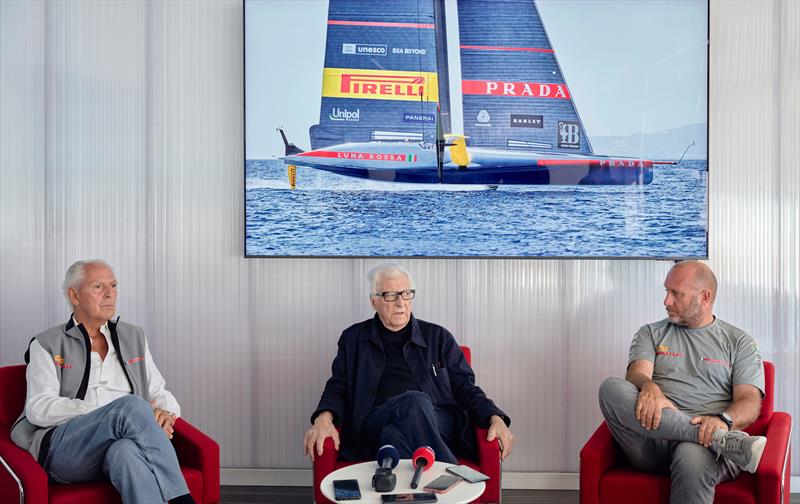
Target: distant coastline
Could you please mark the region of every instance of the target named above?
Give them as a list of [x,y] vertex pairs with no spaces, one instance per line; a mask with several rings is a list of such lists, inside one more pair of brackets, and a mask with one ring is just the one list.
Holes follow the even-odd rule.
[[688,150],[685,159],[703,160],[708,158],[707,145],[707,123],[698,123],[649,134],[638,133],[625,136],[590,136],[591,141],[594,152],[599,155],[618,156],[639,156],[650,159],[659,160],[679,159],[688,146],[693,140],[696,144]]

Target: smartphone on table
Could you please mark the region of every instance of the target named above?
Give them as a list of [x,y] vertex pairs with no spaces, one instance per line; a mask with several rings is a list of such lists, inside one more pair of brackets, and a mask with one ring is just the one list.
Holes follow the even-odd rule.
[[445,475],[441,475],[423,487],[423,490],[436,493],[444,493],[448,491],[457,484],[462,481],[461,477],[450,474]]
[[475,483],[489,480],[490,477],[465,465],[447,466],[446,471],[461,478],[470,483]]
[[335,496],[335,500],[340,501],[361,499],[361,495],[357,479],[348,479],[346,480],[334,480],[333,484]]
[[384,503],[407,502],[437,502],[438,500],[436,495],[432,493],[418,492],[414,493],[385,494],[381,495],[382,501]]

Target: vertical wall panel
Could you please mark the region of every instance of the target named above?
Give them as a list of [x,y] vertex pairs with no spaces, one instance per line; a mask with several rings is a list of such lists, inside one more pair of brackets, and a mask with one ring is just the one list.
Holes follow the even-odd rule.
[[[365,274],[379,259],[243,259],[242,5],[237,1],[210,1],[48,2],[0,2],[0,312],[2,364],[17,362],[28,336],[66,316],[59,288],[65,265],[79,257],[104,256],[116,266],[121,282],[120,315],[146,328],[156,361],[182,404],[184,415],[220,442],[224,467],[309,468],[301,453],[301,439],[330,370],[338,336],[345,327],[371,316]],[[595,390],[607,375],[623,376],[631,337],[640,325],[664,318],[662,280],[671,263],[654,261],[400,259],[417,279],[416,316],[448,327],[462,344],[472,345],[477,382],[512,416],[518,443],[505,471],[577,472],[578,450],[600,421]],[[710,263],[721,278],[717,314],[757,337],[765,357],[778,363],[777,406],[800,419],[797,390],[800,335],[800,177],[796,165],[800,132],[800,3],[793,1],[712,1],[710,72]],[[795,474],[800,446],[794,440]],[[29,300],[43,300],[44,310]],[[287,78],[280,68],[274,78]]]
[[151,340],[166,379],[183,405],[183,414],[216,438],[222,447],[223,466],[251,466],[253,403],[251,398],[254,335],[250,328],[250,263],[242,259],[242,84],[241,4],[235,2],[147,2],[148,38],[136,42],[148,46],[149,131],[150,187],[153,206],[150,223],[153,233],[151,288],[154,318]]
[[104,258],[114,266],[120,283],[118,311],[121,317],[134,323],[145,324],[144,315],[146,261],[142,261],[148,246],[145,231],[146,174],[145,157],[146,118],[144,28],[144,4],[139,2],[115,2],[72,1],[46,3],[47,82],[46,87],[46,140],[43,144],[47,157],[46,181],[43,189],[47,199],[47,272],[48,298],[55,299],[48,320],[42,320],[34,330],[42,330],[58,322],[66,321],[69,309],[59,291],[65,268],[77,259]]
[[29,332],[39,325],[39,319],[47,318],[44,264],[45,254],[44,226],[45,216],[45,156],[43,148],[45,125],[45,51],[44,2],[11,1],[0,3],[0,325],[3,329],[0,339],[0,365],[20,362],[28,341]]
[[[776,407],[798,417],[798,345],[800,338],[798,311],[798,283],[797,226],[799,179],[797,173],[798,99],[800,95],[798,39],[800,24],[796,2],[738,2],[712,3],[710,173],[711,263],[718,275],[721,285],[716,311],[720,317],[748,331],[758,342],[764,357],[776,363]],[[795,435],[793,442],[793,455],[796,463],[799,445]]]

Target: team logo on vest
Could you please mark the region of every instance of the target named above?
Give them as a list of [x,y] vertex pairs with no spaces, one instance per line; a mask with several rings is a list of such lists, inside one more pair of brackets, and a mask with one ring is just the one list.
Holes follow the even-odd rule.
[[74,367],[70,364],[66,364],[63,357],[60,355],[55,355],[54,357],[54,361],[57,366],[61,368],[71,368]]
[[350,111],[350,110],[337,107],[333,107],[329,115],[329,119],[334,121],[357,122],[360,120],[360,109],[356,109],[355,111]]
[[580,126],[578,122],[566,121],[558,121],[558,148],[579,149],[580,147]]

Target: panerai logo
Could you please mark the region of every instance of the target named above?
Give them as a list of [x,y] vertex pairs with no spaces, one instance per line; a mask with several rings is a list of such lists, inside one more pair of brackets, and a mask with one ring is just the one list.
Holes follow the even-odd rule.
[[356,111],[350,111],[350,110],[337,107],[333,107],[329,115],[329,119],[335,121],[358,122],[360,118],[360,109],[356,109]]

